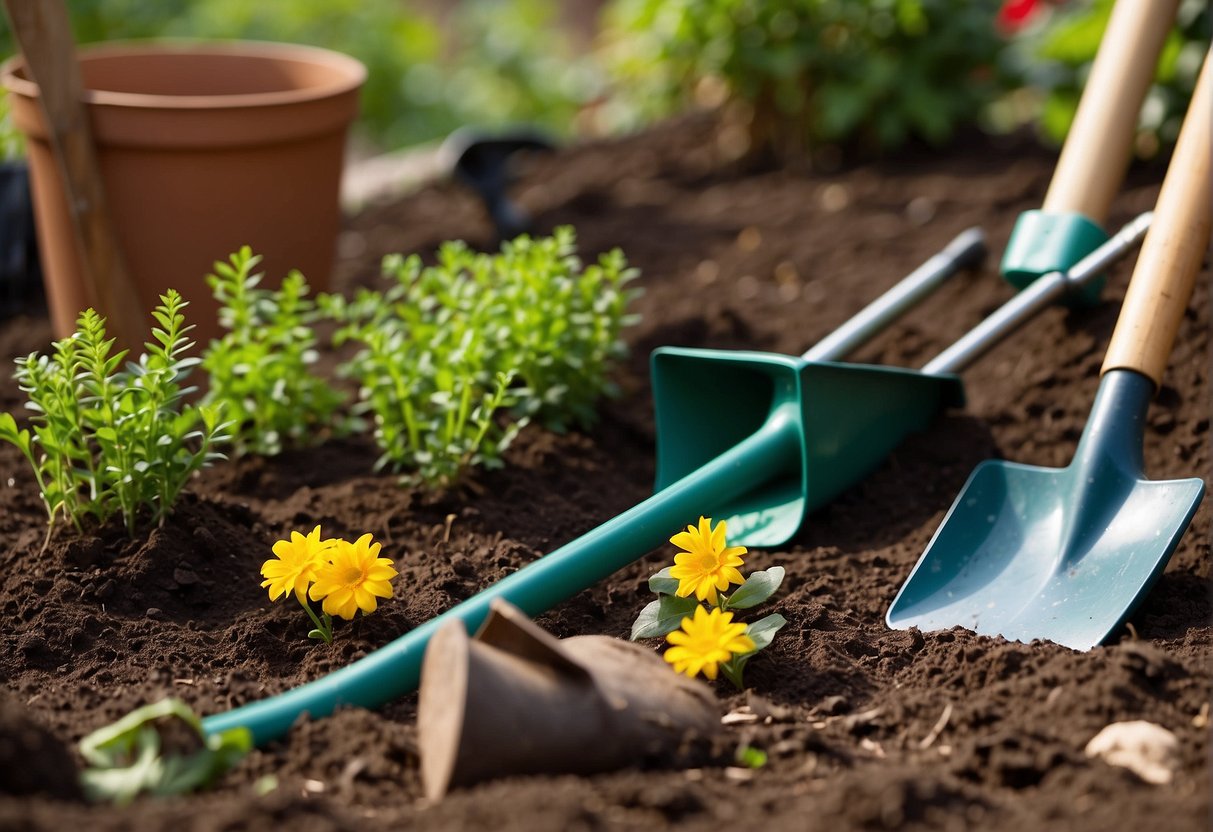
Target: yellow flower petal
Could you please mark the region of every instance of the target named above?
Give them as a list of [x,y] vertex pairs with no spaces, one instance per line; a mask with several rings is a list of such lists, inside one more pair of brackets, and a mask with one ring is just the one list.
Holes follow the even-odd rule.
[[389,598],[392,594],[390,579],[398,575],[390,559],[378,557],[382,545],[372,540],[371,534],[364,534],[353,543],[339,539],[329,553],[328,562],[318,567],[310,593],[313,600],[324,600],[324,611],[331,615],[337,615],[348,620],[353,618],[359,609],[368,614],[377,610],[378,598]]
[[675,594],[679,597],[695,597],[710,604],[717,604],[717,592],[727,590],[731,584],[742,584],[744,580],[737,568],[744,563],[740,556],[746,552],[745,547],[726,547],[727,526],[725,521],[720,521],[713,530],[711,519],[700,516],[698,527],[688,525],[686,529],[670,538],[670,542],[684,550],[676,554],[669,575],[680,582]]
[[710,611],[699,605],[693,615],[683,619],[680,629],[667,635],[667,641],[670,645],[663,657],[675,670],[693,677],[700,673],[712,680],[717,678],[719,663],[730,661],[733,656],[750,652],[754,649],[753,640],[743,634],[747,625],[733,622],[732,612],[723,612],[717,608]]

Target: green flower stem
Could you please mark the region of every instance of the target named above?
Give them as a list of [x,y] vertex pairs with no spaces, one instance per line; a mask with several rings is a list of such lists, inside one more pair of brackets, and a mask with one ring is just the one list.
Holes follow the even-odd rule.
[[738,655],[734,655],[729,661],[721,663],[719,666],[722,673],[738,690],[744,690],[743,676],[743,672],[748,656]]
[[315,625],[315,629],[309,633],[309,637],[318,637],[324,640],[326,644],[332,644],[332,619],[330,615],[326,613],[322,613],[322,618],[317,616],[306,600],[299,598],[300,603]]

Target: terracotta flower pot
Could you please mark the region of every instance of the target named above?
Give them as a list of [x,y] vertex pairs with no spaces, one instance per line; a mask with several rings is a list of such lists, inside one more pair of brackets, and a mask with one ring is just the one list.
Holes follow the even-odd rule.
[[[328,286],[339,225],[339,189],[347,129],[357,112],[357,96],[366,74],[364,66],[352,57],[312,47],[254,42],[147,42],[85,47],[78,52],[87,108],[113,224],[143,309],[148,315],[165,289],[176,288],[191,304],[187,314],[201,345],[218,333],[217,307],[203,279],[214,263],[246,243],[262,256],[267,278],[278,280],[292,267],[302,271],[316,290]],[[82,278],[64,194],[37,99],[38,87],[27,78],[20,56],[0,66],[0,82],[11,92],[15,124],[27,136],[36,217],[49,305],[57,336],[69,335],[80,310],[97,302]],[[147,338],[147,331],[122,340],[137,345]]]

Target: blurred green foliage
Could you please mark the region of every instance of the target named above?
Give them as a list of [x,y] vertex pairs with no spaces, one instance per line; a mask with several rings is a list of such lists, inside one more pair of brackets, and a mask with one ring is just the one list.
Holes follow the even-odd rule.
[[[554,25],[557,0],[477,0],[450,5],[442,24],[420,6],[397,0],[278,0],[264,3],[236,0],[67,0],[75,37],[78,43],[157,37],[212,39],[255,39],[310,44],[348,53],[367,64],[368,79],[361,96],[362,115],[358,127],[363,137],[383,150],[438,139],[462,124],[492,125],[519,119],[538,124],[557,134],[566,134],[579,104],[596,90],[596,76],[588,61],[576,54],[562,27]],[[0,55],[17,51],[6,25],[0,29]]]
[[[1089,0],[1058,5],[1037,24],[1024,29],[1013,45],[1011,60],[1022,68],[1028,112],[1047,141],[1060,144],[1068,131],[1114,4],[1113,0]],[[1140,114],[1137,154],[1148,157],[1174,142],[1194,88],[1203,57],[1210,47],[1210,5],[1204,0],[1184,0],[1180,4],[1176,25],[1166,40],[1158,64],[1155,81],[1148,93]]]
[[[1059,142],[1067,130],[1114,0],[681,0],[604,0],[597,41],[580,43],[569,33],[564,0],[280,0],[266,3],[225,0],[67,0],[76,38],[80,43],[153,37],[265,39],[313,44],[354,55],[369,67],[358,131],[372,149],[385,150],[439,139],[458,127],[528,122],[555,136],[636,128],[689,107],[723,105],[728,120],[746,127],[749,147],[772,147],[785,156],[829,144],[867,151],[891,150],[914,138],[941,145],[967,124],[1005,131],[1035,123],[1046,140]],[[1210,12],[1206,0],[1182,0],[1178,25],[1165,46],[1156,83],[1143,107],[1139,153],[1146,156],[1173,141],[1209,38]],[[21,151],[7,121],[0,101],[0,147],[7,156]],[[0,55],[16,49],[6,28],[0,26]]]
[[993,24],[999,0],[781,0],[614,0],[608,11],[606,60],[619,85],[618,93],[632,108],[638,121],[718,94],[747,105],[752,140],[794,152],[817,144],[856,140],[870,149],[892,148],[913,136],[938,144],[948,139],[959,125],[975,122],[1000,87],[998,60],[1005,43]]

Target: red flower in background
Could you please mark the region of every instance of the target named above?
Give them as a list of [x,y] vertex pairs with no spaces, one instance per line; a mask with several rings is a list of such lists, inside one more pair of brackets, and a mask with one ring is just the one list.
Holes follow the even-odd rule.
[[999,10],[996,21],[999,29],[1006,33],[1011,34],[1026,26],[1042,4],[1039,0],[1006,0]]

